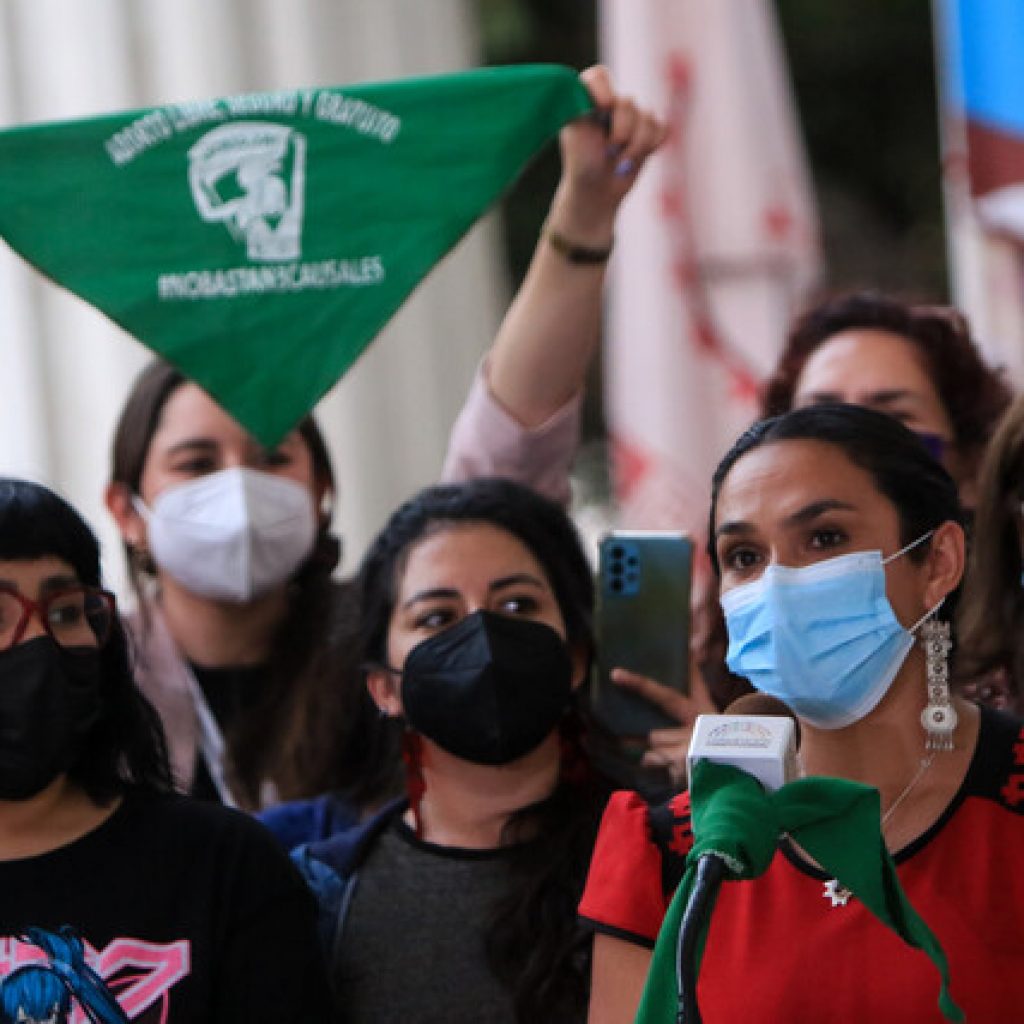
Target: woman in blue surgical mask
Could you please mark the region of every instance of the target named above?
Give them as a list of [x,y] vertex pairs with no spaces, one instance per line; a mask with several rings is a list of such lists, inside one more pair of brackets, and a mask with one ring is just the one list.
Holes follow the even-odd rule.
[[[801,757],[806,774],[848,778],[878,788],[881,799],[881,831],[909,899],[938,937],[949,958],[953,995],[970,1020],[1012,1019],[1024,995],[1024,946],[992,937],[1016,935],[1024,902],[1024,882],[1004,868],[1024,854],[1024,775],[1019,768],[1020,721],[949,694],[950,622],[964,564],[964,535],[954,482],[915,436],[889,416],[854,406],[820,405],[761,422],[743,435],[715,472],[710,522],[710,556],[719,575],[729,637],[728,666],[792,706],[802,725]],[[766,874],[751,882],[728,884],[718,896],[696,992],[704,1020],[803,1021],[894,1019],[911,1022],[935,1020],[935,979],[925,958],[890,935],[851,895],[784,838]],[[690,844],[688,796],[653,810],[629,795],[617,795],[607,810],[581,910],[597,930],[591,1020],[595,1024],[632,1021],[650,959],[650,949]],[[681,829],[670,843],[657,839],[666,815]]]

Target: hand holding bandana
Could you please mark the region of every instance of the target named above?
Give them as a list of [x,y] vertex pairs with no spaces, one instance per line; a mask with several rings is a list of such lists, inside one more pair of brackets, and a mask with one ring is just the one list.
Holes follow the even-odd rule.
[[517,66],[347,88],[318,88],[237,96],[67,122],[15,128],[0,132],[0,236],[42,272],[91,304],[202,386],[265,445],[275,444],[350,367],[415,287],[516,177],[526,162],[568,121],[590,110],[591,100],[573,70],[555,66]]

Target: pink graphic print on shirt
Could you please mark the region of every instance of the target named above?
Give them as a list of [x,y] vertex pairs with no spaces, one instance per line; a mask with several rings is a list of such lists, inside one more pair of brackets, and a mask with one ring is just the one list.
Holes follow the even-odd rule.
[[[156,1009],[146,1017],[155,1024],[169,1024],[169,990],[189,973],[191,968],[190,943],[185,938],[164,944],[129,938],[117,938],[99,952],[90,943],[85,942],[86,962],[100,975],[130,1020],[139,1020],[151,1007]],[[25,965],[47,963],[47,957],[38,947],[11,937],[0,938],[0,978]],[[77,1005],[70,1019],[71,1024],[89,1024],[88,1018]]]

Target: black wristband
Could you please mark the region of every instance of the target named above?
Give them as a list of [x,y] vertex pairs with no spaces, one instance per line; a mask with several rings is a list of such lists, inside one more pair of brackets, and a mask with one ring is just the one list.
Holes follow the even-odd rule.
[[551,227],[546,227],[544,233],[551,247],[570,263],[584,265],[599,265],[607,262],[612,252],[613,242],[605,248],[597,248],[578,245]]

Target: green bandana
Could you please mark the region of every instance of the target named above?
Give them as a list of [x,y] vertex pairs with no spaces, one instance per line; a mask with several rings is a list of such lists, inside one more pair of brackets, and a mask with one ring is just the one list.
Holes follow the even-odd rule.
[[244,95],[0,132],[0,236],[42,272],[90,303],[197,382],[266,445],[276,443],[348,369],[420,281],[514,179],[525,163],[566,122],[590,109],[592,103],[574,71],[556,66],[517,66],[373,85]]
[[[767,794],[755,778],[733,767],[700,761],[694,771],[690,788],[694,845],[687,858],[687,868],[660,930],[635,1024],[675,1024],[677,1017],[676,947],[682,917],[691,892],[698,858],[711,850],[724,855],[729,867],[727,879],[752,879],[769,869],[780,834],[786,832],[819,864],[862,901],[865,907],[911,946],[923,950],[934,963],[942,977],[938,1005],[948,1021],[962,1021],[965,1017],[950,997],[948,963],[939,942],[905,896],[880,832],[880,801],[877,789],[842,779],[815,777],[796,781]],[[702,956],[707,934],[707,922],[697,948]]]

